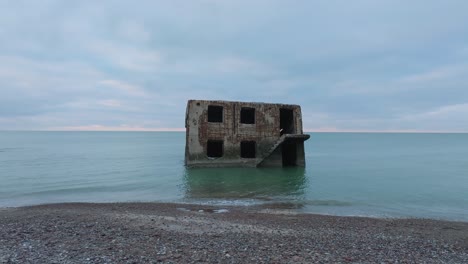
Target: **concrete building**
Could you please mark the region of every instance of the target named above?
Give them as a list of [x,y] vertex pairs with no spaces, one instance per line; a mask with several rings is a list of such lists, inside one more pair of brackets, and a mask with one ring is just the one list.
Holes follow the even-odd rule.
[[188,100],[186,114],[186,139],[185,164],[190,167],[270,167],[293,166],[305,166],[304,143],[310,136],[303,133],[301,111],[300,106],[295,105],[240,102],[195,100]]

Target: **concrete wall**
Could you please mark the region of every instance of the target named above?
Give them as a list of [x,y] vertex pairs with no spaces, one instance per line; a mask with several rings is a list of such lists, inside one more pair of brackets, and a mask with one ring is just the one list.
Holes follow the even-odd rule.
[[[261,158],[262,153],[267,152],[271,147],[280,137],[279,122],[280,114],[280,108],[285,108],[293,110],[294,114],[295,129],[297,134],[302,134],[302,123],[301,110],[298,105],[270,104],[218,101],[189,100],[187,104],[186,119],[186,157],[185,161],[187,166],[198,167],[248,166],[256,166],[257,160]],[[224,155],[220,158],[209,158],[206,154],[207,140],[222,140],[224,143]],[[240,157],[240,141],[256,141],[256,159],[245,159]],[[223,123],[218,123],[208,122],[208,105],[223,106]],[[248,107],[255,108],[255,124],[240,124],[240,112],[242,107]]]
[[305,167],[305,157],[304,142],[298,142],[296,146],[296,150],[297,152],[296,157],[297,157],[296,161],[296,165],[301,167]]
[[282,147],[280,146],[269,156],[265,159],[259,164],[259,167],[281,167],[282,165]]

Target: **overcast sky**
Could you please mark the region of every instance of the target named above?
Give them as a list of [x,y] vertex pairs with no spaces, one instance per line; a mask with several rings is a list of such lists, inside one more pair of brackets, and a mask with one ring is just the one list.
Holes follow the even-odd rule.
[[188,99],[213,99],[289,103],[300,104],[303,112],[304,128],[315,131],[431,131],[468,132],[468,1],[369,0],[365,1],[285,1],[220,1],[216,0],[184,1],[47,1],[0,0],[0,130],[158,130],[183,128],[186,103]]

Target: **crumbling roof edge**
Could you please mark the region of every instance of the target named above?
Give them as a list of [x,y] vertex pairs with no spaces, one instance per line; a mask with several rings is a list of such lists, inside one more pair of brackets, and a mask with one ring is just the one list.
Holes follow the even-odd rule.
[[260,102],[239,101],[220,100],[207,100],[193,99],[189,99],[188,102],[189,105],[192,102],[198,102],[217,103],[232,103],[251,104],[255,104],[274,105],[284,106],[295,107],[299,107],[300,109],[300,105],[296,104],[290,104],[278,103]]

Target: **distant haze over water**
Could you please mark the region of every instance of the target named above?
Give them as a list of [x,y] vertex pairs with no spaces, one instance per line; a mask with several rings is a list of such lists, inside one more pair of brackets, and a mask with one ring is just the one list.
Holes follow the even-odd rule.
[[265,207],[288,208],[302,212],[341,215],[353,215],[383,217],[419,217],[468,221],[468,134],[326,133],[311,133],[311,139],[306,142],[307,168],[261,168],[185,169],[184,162],[185,133],[181,132],[0,132],[0,207],[66,202],[127,202],[131,201],[158,202],[174,202],[231,205],[265,205]]

